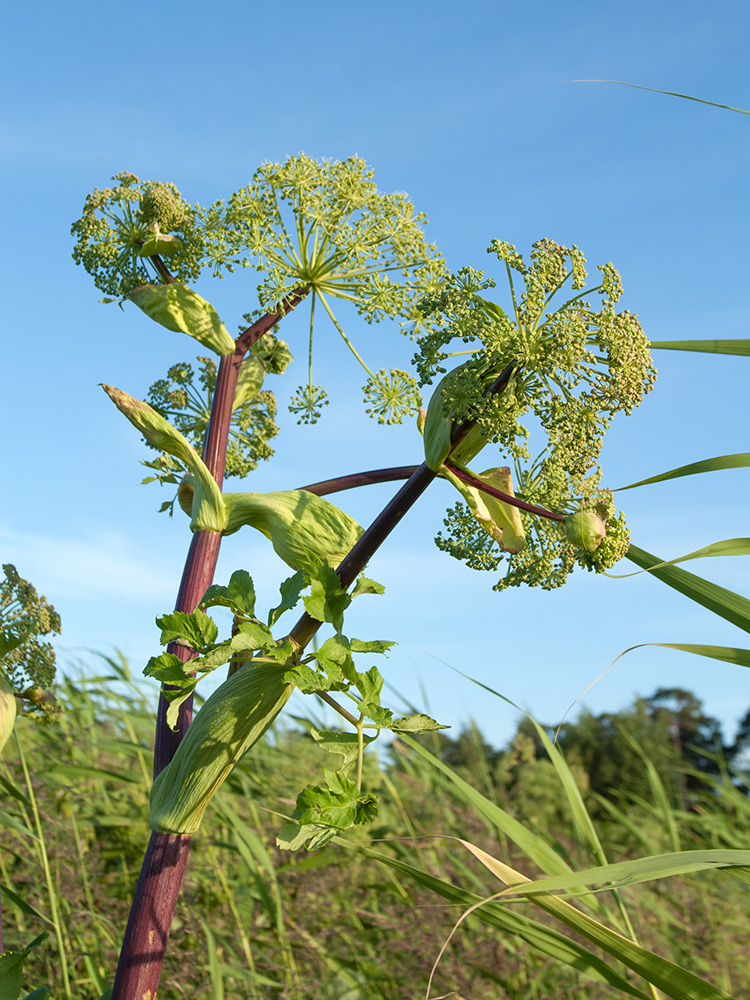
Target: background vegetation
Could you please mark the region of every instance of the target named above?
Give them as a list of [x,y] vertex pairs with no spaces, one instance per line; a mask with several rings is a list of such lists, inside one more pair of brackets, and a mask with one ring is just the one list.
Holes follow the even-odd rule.
[[[242,763],[218,795],[194,845],[159,992],[164,999],[236,997],[385,1000],[424,996],[432,964],[463,909],[350,847],[360,843],[483,898],[496,891],[492,878],[450,837],[464,838],[533,877],[539,871],[461,791],[403,742],[367,759],[367,782],[383,800],[378,827],[308,855],[278,851],[272,842],[301,785],[316,778],[322,752],[301,729],[276,730]],[[111,978],[147,832],[153,707],[124,662],[110,659],[100,675],[65,680],[59,692],[64,712],[50,727],[19,720],[0,773],[3,787],[1,881],[16,894],[3,893],[7,941],[27,941],[44,929],[50,934],[28,965],[35,984],[48,983],[53,997],[85,1000],[103,993]],[[584,713],[561,728],[559,738],[610,861],[694,848],[745,848],[750,831],[750,801],[740,765],[747,760],[750,713],[733,743],[723,745],[718,725],[688,691],[660,691],[615,714]],[[632,887],[623,892],[641,945],[687,967],[738,998],[750,994],[750,971],[746,962],[747,886],[717,871]],[[522,719],[509,748],[492,748],[473,727],[453,737],[437,733],[421,740],[459,775],[553,846],[576,869],[594,863],[579,833],[558,776],[529,720]],[[607,998],[615,992],[473,916],[461,925],[438,965],[432,993],[516,1000]],[[532,915],[532,904],[520,903],[517,911]]]

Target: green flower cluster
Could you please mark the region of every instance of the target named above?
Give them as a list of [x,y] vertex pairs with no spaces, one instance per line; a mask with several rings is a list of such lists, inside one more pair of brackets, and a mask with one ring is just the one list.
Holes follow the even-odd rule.
[[370,376],[364,393],[372,415],[390,424],[417,412],[416,391],[394,391],[394,385],[404,386],[403,372],[374,373],[347,336],[331,305],[333,298],[350,302],[369,324],[387,318],[397,318],[403,332],[416,337],[431,326],[418,305],[425,292],[436,291],[445,275],[445,263],[434,246],[426,242],[422,228],[426,221],[403,193],[379,194],[371,170],[361,159],[319,162],[301,154],[282,163],[268,163],[258,170],[249,186],[200,214],[206,254],[216,276],[239,267],[253,267],[263,275],[257,291],[263,308],[273,308],[298,287],[309,292],[310,312],[307,385],[299,388],[289,409],[305,423],[317,421],[328,394],[312,381],[312,338],[316,306],[322,307],[347,346]]
[[178,280],[187,282],[198,277],[202,255],[201,231],[195,225],[195,210],[186,203],[175,186],[170,183],[150,181],[141,182],[136,175],[123,171],[111,179],[119,182],[116,187],[95,190],[86,197],[82,216],[71,227],[72,234],[77,238],[72,257],[91,274],[97,287],[107,295],[121,298],[140,286],[164,279],[151,258],[156,255],[169,257],[171,271]]
[[[424,385],[446,370],[446,359],[462,353],[472,357],[442,380],[440,388],[445,414],[455,422],[474,418],[487,442],[494,442],[513,467],[517,498],[563,514],[582,509],[595,511],[605,521],[607,536],[593,553],[573,548],[558,523],[522,514],[527,539],[525,548],[515,556],[504,552],[482,530],[463,503],[450,508],[445,523],[449,535],[436,538],[437,545],[474,568],[495,570],[507,559],[507,571],[495,589],[526,583],[549,588],[561,585],[576,563],[601,572],[627,551],[628,533],[622,515],[616,514],[609,491],[601,489],[598,461],[606,429],[617,411],[630,413],[652,387],[655,375],[646,337],[635,314],[614,311],[623,290],[619,275],[610,263],[600,266],[600,285],[583,292],[586,279],[585,261],[580,251],[545,239],[534,244],[529,265],[511,244],[495,240],[487,250],[504,263],[510,287],[511,308],[506,311],[480,294],[495,284],[482,273],[466,267],[421,303],[425,312],[440,321],[440,328],[425,335],[414,361]],[[516,366],[506,390],[500,395],[487,395],[487,388],[510,362]],[[573,294],[558,306],[553,300],[568,282]],[[542,439],[539,458],[531,463],[529,443]],[[469,350],[446,350],[456,340],[470,346]],[[523,279],[523,292],[516,294],[517,275]],[[595,292],[600,297],[596,309],[589,300]]]
[[56,714],[56,703],[49,691],[54,683],[55,671],[55,653],[50,643],[40,641],[39,636],[61,633],[61,618],[44,596],[39,596],[33,585],[19,576],[15,566],[6,563],[3,567],[4,578],[0,583],[0,672],[4,673],[13,690],[24,697],[25,714],[46,720]]
[[317,421],[328,394],[312,380],[312,338],[316,306],[323,310],[368,375],[365,395],[369,413],[381,422],[396,423],[416,412],[418,394],[402,371],[374,372],[353,345],[331,307],[334,298],[350,303],[368,323],[395,318],[404,333],[416,337],[429,330],[433,321],[418,308],[423,294],[437,291],[447,272],[441,255],[424,237],[425,215],[417,212],[404,193],[379,194],[372,170],[360,159],[318,162],[302,154],[281,163],[264,164],[245,188],[207,208],[187,205],[173,184],[139,180],[134,174],[120,173],[114,179],[118,186],[92,192],[86,200],[83,215],[71,228],[77,240],[73,256],[92,275],[97,286],[108,295],[122,298],[139,286],[167,281],[172,277],[185,284],[196,279],[203,264],[210,265],[215,277],[249,266],[261,274],[257,295],[263,311],[277,308],[291,293],[302,290],[310,302],[307,384],[294,395],[290,408],[304,423]]
[[[275,418],[277,410],[274,394],[261,388],[266,372],[281,373],[292,356],[287,345],[272,334],[265,334],[256,344],[241,368],[230,426],[225,475],[243,477],[256,468],[259,462],[271,458],[274,452],[269,442],[279,433]],[[200,453],[210,416],[217,375],[217,365],[211,358],[199,356],[197,378],[193,366],[186,362],[175,364],[168,370],[166,378],[158,380],[149,389],[147,399],[150,405],[173,424]],[[175,482],[178,462],[167,460],[168,471],[174,474],[169,478],[158,476],[163,481]],[[156,463],[145,463],[152,467],[167,467],[158,459]]]

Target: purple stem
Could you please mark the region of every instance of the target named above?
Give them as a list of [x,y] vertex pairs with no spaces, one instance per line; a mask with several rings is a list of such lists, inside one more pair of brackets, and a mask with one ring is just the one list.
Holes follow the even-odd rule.
[[[169,933],[189,851],[191,837],[153,832],[147,848],[124,936],[111,1000],[155,1000]],[[229,427],[239,369],[245,354],[260,336],[271,329],[305,297],[306,290],[300,288],[287,297],[277,310],[262,317],[237,338],[234,353],[222,356],[213,398],[212,411],[203,452],[204,461],[221,488],[225,466]],[[204,530],[193,534],[180,585],[175,610],[192,613],[213,580],[221,539],[220,533]],[[192,697],[181,704],[176,731],[171,731],[166,722],[167,700],[160,694],[157,715],[154,760],[155,777],[170,762],[192,719]],[[186,662],[194,656],[193,652],[180,645],[169,644],[168,649]]]

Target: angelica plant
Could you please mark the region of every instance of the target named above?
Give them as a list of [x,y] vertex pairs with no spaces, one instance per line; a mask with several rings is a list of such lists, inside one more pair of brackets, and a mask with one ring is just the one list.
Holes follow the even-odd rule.
[[[447,478],[469,503],[454,510],[448,550],[475,565],[497,567],[500,558],[511,558],[510,582],[558,584],[576,561],[599,570],[622,554],[627,535],[599,481],[597,462],[602,434],[614,413],[634,407],[654,379],[645,340],[635,317],[613,311],[621,288],[612,265],[603,267],[598,311],[584,299],[582,255],[546,240],[535,245],[528,268],[508,244],[492,244],[511,278],[512,309],[507,312],[480,295],[492,284],[469,268],[452,277],[422,229],[425,219],[402,194],[378,193],[371,170],[359,159],[319,163],[303,156],[259,168],[247,187],[207,208],[188,205],[174,186],[118,174],[119,187],[91,194],[73,231],[78,240],[74,256],[106,294],[133,304],[161,326],[188,335],[221,359],[174,365],[141,402],[115,386],[103,386],[111,400],[160,456],[149,464],[160,481],[176,484],[179,507],[189,518],[192,538],[174,611],[158,618],[166,651],[151,658],[144,672],[162,684],[157,717],[151,814],[152,833],[135,894],[112,995],[113,1000],[155,995],[171,921],[192,838],[217,788],[283,709],[293,689],[316,696],[336,711],[347,731],[312,734],[337,760],[299,794],[293,820],[280,831],[279,843],[290,849],[319,847],[339,831],[371,821],[377,813],[377,798],[361,786],[364,748],[382,731],[419,732],[439,727],[424,715],[397,718],[380,702],[383,679],[377,668],[356,658],[386,654],[390,641],[356,639],[345,631],[345,614],[354,597],[383,591],[362,572],[396,525],[437,477]],[[445,374],[418,420],[425,459],[420,465],[350,474],[299,489],[268,493],[222,491],[225,474],[242,478],[270,452],[275,404],[264,379],[287,366],[292,352],[275,334],[285,315],[309,303],[305,377],[288,406],[301,423],[315,423],[327,404],[327,391],[313,379],[313,343],[323,320],[365,369],[364,402],[369,415],[385,426],[419,414],[422,386]],[[222,538],[247,529],[260,531],[294,574],[280,584],[280,604],[258,616],[252,576],[240,569],[224,587],[212,583]],[[417,376],[395,368],[374,371],[335,311],[336,300],[350,303],[368,325],[388,319],[418,341]],[[258,272],[258,309],[247,314],[239,336],[232,338],[216,309],[187,285],[204,266],[220,277],[249,268]],[[323,496],[360,485],[406,478],[406,482],[366,530]],[[192,693],[204,676],[227,664],[229,673],[192,722]],[[543,459],[531,463],[522,417],[534,416],[549,439]],[[483,449],[496,444],[511,465],[474,473],[468,466]],[[232,635],[221,640],[209,610],[216,605],[232,610]],[[575,294],[553,312],[548,303],[568,281]],[[277,627],[278,618],[297,607],[302,611],[293,627]],[[471,354],[469,360],[445,375],[451,353]],[[331,633],[312,654],[306,649],[323,625]],[[517,300],[511,272],[523,274],[525,289]],[[456,339],[471,347],[457,353],[446,349]]]

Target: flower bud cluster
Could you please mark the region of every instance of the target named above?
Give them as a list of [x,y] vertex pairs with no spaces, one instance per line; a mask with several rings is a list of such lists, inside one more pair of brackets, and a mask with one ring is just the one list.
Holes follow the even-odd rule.
[[[609,567],[627,551],[628,535],[622,516],[615,513],[610,494],[600,487],[599,457],[605,432],[616,412],[630,413],[652,387],[656,375],[645,335],[635,314],[614,309],[623,292],[620,276],[611,263],[600,266],[601,284],[585,292],[585,259],[577,247],[567,248],[547,239],[534,243],[528,265],[510,243],[494,240],[488,250],[505,266],[510,294],[507,309],[483,297],[495,283],[481,272],[465,267],[422,301],[422,309],[440,324],[423,338],[414,361],[423,385],[445,371],[452,354],[472,355],[441,382],[443,404],[452,421],[475,420],[488,441],[499,445],[503,461],[512,461],[518,498],[557,512],[594,511],[605,523],[606,535],[595,549],[573,546],[558,524],[523,514],[527,543],[522,553],[504,554],[479,527],[462,503],[449,509],[445,523],[449,533],[436,539],[438,546],[475,568],[496,569],[505,561],[508,570],[496,589],[525,582],[549,588],[561,585],[576,564],[600,571]],[[501,395],[487,395],[487,389],[510,362],[517,367]],[[544,439],[540,458],[530,463],[529,440],[538,441],[541,433]],[[570,295],[556,304],[565,285],[570,284]],[[520,295],[516,289],[519,274],[524,282]],[[452,350],[457,341],[470,350]]]

